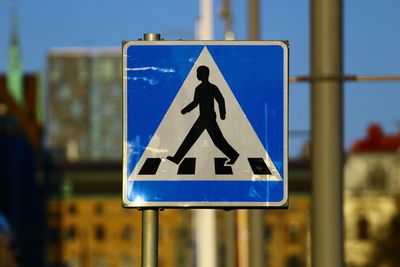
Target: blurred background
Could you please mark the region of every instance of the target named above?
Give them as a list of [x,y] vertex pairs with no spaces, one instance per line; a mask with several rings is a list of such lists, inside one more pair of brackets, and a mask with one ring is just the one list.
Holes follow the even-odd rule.
[[[121,62],[121,41],[143,39],[143,33],[152,32],[160,33],[165,40],[191,40],[199,38],[205,19],[211,25],[209,34],[214,40],[234,39],[289,40],[290,48],[289,141],[289,188],[290,202],[288,210],[270,210],[262,212],[258,245],[262,252],[263,266],[310,266],[310,214],[311,184],[310,161],[310,84],[298,78],[310,73],[310,0],[272,1],[268,0],[140,1],[71,0],[67,1],[30,0],[3,0],[0,4],[0,266],[122,266],[140,266],[141,211],[122,209],[121,204],[122,165]],[[400,24],[400,2],[396,0],[343,1],[344,74],[365,78],[344,82],[344,200],[345,258],[346,266],[400,266],[400,133],[399,82],[400,66],[400,35],[396,30]],[[195,266],[196,259],[193,214],[190,210],[165,210],[160,213],[159,244],[159,266]],[[226,211],[217,211],[217,266],[251,266],[252,237],[248,230],[251,223],[248,210]]]

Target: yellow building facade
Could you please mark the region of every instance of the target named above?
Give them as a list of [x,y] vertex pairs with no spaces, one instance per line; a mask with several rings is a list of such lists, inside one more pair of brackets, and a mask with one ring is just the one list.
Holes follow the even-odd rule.
[[[125,209],[121,207],[121,201],[118,196],[112,197],[72,197],[64,199],[52,199],[49,203],[49,213],[51,217],[49,221],[49,227],[55,233],[59,233],[59,238],[54,239],[48,250],[47,260],[51,265],[61,262],[71,267],[89,266],[104,267],[125,267],[140,266],[141,252],[141,212],[133,209]],[[184,261],[185,257],[175,250],[177,246],[181,246],[190,231],[190,227],[185,220],[184,214],[190,212],[181,210],[169,210],[160,213],[159,240],[159,266],[177,266],[178,261]]]
[[[138,267],[141,263],[141,229],[142,219],[140,210],[122,208],[120,188],[120,171],[119,166],[106,166],[97,164],[92,166],[86,165],[76,165],[70,166],[63,171],[61,190],[58,194],[54,194],[48,201],[48,237],[47,262],[51,267],[61,263],[69,267]],[[263,224],[263,231],[265,263],[266,267],[306,266],[309,261],[309,228],[310,222],[309,215],[309,196],[301,185],[299,189],[294,184],[290,196],[288,209],[264,211]],[[159,267],[183,267],[194,266],[194,232],[192,218],[192,211],[188,209],[166,209],[159,212]],[[234,210],[230,211],[217,210],[218,266],[226,266],[227,261],[227,214],[238,213]],[[236,221],[236,242],[249,242],[238,239],[243,230]],[[240,246],[236,243],[236,256],[240,254],[239,249],[249,247],[248,245]],[[298,179],[308,182],[308,170]]]

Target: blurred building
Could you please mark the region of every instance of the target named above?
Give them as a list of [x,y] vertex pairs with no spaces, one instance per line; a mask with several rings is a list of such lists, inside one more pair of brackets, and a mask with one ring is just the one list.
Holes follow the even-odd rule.
[[301,267],[306,266],[309,261],[310,251],[310,203],[309,196],[300,194],[291,197],[289,210],[276,210],[266,211],[265,220],[265,250],[266,266],[296,266]]
[[[49,242],[47,260],[49,266],[58,266],[62,264],[73,267],[84,266],[109,267],[140,266],[141,258],[141,212],[133,209],[124,209],[121,205],[121,183],[122,169],[121,164],[75,163],[59,166],[62,176],[61,194],[54,194],[48,203],[49,219]],[[190,211],[180,210],[169,210],[160,212],[159,239],[159,266],[190,266],[191,258],[191,241]]]
[[[14,11],[9,49],[8,69],[6,74],[0,74],[0,210],[8,219],[13,231],[13,249],[19,253],[16,259],[18,266],[43,266],[45,217],[44,209],[46,196],[45,187],[45,171],[40,163],[43,159],[40,152],[41,132],[40,117],[38,113],[38,104],[40,100],[40,75],[35,73],[27,74],[23,72],[16,24],[17,18]],[[0,253],[3,253],[4,246],[0,246]]]
[[[390,239],[390,226],[394,217],[399,216],[400,190],[400,134],[390,135],[384,134],[379,125],[371,125],[365,138],[355,142],[346,158],[344,169],[344,209],[345,245],[344,249],[346,266],[358,267],[363,266],[379,266],[375,259],[377,248],[384,238]],[[266,266],[311,266],[310,220],[311,178],[308,153],[305,158],[289,164],[289,210],[269,210],[265,212],[265,226]]]
[[[121,209],[121,167],[114,162],[121,162],[122,103],[121,88],[121,58],[119,49],[59,49],[50,50],[48,57],[48,115],[47,119],[48,139],[50,146],[56,153],[58,162],[63,162],[58,183],[59,189],[49,202],[50,246],[47,261],[53,264],[65,263],[69,266],[134,266],[140,265],[140,211]],[[400,194],[400,136],[385,136],[378,126],[372,126],[366,138],[355,143],[346,159],[344,176],[345,258],[347,266],[364,266],[370,262],[377,240],[397,210],[396,201]],[[310,266],[310,209],[311,177],[309,162],[310,153],[305,153],[305,158],[289,164],[290,203],[288,210],[269,210],[265,212],[264,233],[266,266]],[[191,213],[183,210],[168,210],[160,213],[160,266],[192,266],[193,260]],[[218,212],[218,243],[220,267],[225,265],[224,225],[224,212]]]
[[[46,258],[49,266],[58,266],[62,263],[72,267],[83,266],[105,266],[109,267],[132,266],[140,266],[141,256],[141,212],[134,209],[124,209],[121,205],[121,173],[122,169],[119,163],[81,163],[67,163],[57,167],[60,176],[55,179],[62,181],[59,188],[56,186],[48,204],[48,246]],[[307,266],[310,245],[309,236],[309,192],[310,188],[309,169],[308,165],[302,163],[296,164],[291,163],[290,185],[291,191],[290,205],[288,210],[269,210],[265,212],[264,223],[264,231],[266,266]],[[191,210],[177,209],[173,210],[167,209],[160,212],[159,223],[159,267],[175,266],[180,267],[193,266],[194,262],[193,248],[192,215]],[[217,215],[217,231],[219,266],[225,266],[226,233],[225,229],[226,211],[218,210]]]
[[0,213],[0,266],[5,267],[14,267],[18,266],[17,263],[17,254],[15,250],[15,245],[13,240],[13,236],[10,225],[9,224],[5,217],[5,216]]
[[23,71],[21,59],[21,52],[18,35],[17,22],[18,19],[16,13],[15,8],[13,11],[11,27],[11,38],[9,47],[8,51],[7,82],[7,90],[16,104],[20,106],[24,106],[24,101],[23,96],[24,98],[23,87]]
[[[365,138],[354,143],[348,155],[344,167],[344,196],[345,258],[346,266],[379,266],[375,260],[377,248],[384,238],[390,239],[390,226],[394,217],[399,214],[400,186],[400,134],[388,135],[384,133],[378,125],[371,125]],[[311,174],[307,156],[305,159],[289,163],[289,184],[290,194],[288,210],[266,210],[265,220],[266,266],[311,266],[310,258],[311,254],[310,229]]]
[[368,130],[368,134],[365,139],[359,140],[354,143],[346,161],[345,168],[345,203],[344,207],[346,238],[345,248],[346,260],[348,266],[367,266],[373,259],[376,247],[377,241],[383,238],[387,231],[391,220],[398,210],[397,203],[400,196],[400,134],[390,136],[384,134],[378,125],[371,125]]
[[101,48],[86,49],[82,48],[52,48],[48,54],[48,108],[47,129],[49,146],[55,152],[58,159],[65,159],[72,162],[81,161],[121,161],[122,149],[122,93],[121,84],[122,78],[121,73],[122,63],[119,49]]

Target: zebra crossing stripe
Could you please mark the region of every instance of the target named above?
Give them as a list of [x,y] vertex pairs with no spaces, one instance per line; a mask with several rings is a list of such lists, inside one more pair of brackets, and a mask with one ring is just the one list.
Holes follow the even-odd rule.
[[139,172],[139,175],[155,175],[161,162],[161,159],[159,158],[147,158],[145,162]]
[[[271,175],[271,172],[263,158],[248,158],[248,161],[254,175]],[[161,163],[161,158],[147,158],[139,172],[139,175],[156,175],[158,169]],[[184,158],[178,168],[177,175],[194,175],[196,168],[196,158]],[[227,158],[214,158],[214,166],[216,175],[233,175],[232,165],[225,165],[228,160]]]
[[214,158],[215,174],[218,175],[231,175],[233,174],[232,167],[228,165],[225,165],[228,159],[226,158]]
[[184,159],[180,165],[179,164],[178,173],[176,174],[181,175],[194,175],[195,173],[196,158],[184,158]]
[[253,173],[256,175],[270,175],[271,173],[265,162],[262,158],[248,158],[248,160],[252,169]]

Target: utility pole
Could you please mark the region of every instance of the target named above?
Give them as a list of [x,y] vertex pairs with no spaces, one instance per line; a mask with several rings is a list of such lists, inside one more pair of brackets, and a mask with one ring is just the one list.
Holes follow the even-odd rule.
[[221,9],[220,10],[220,15],[224,21],[224,39],[227,40],[235,40],[235,35],[232,29],[232,24],[231,5],[231,0],[223,0],[223,5]]
[[342,183],[342,87],[343,78],[342,67],[342,0],[311,0],[311,59],[312,103],[312,178],[313,183],[312,202],[312,266],[336,267],[343,266],[343,221],[342,208],[343,204]]
[[260,25],[259,12],[259,1],[257,0],[248,0],[248,39],[251,40],[259,40]]
[[[158,267],[158,227],[159,213],[158,208],[144,208],[142,211],[142,251],[141,256],[142,260],[141,265],[143,267]],[[157,41],[161,40],[160,34],[154,33],[148,33],[144,34],[144,41]]]
[[[264,261],[264,211],[260,209],[256,209],[254,210],[249,210],[247,214],[248,214],[248,219],[249,247],[248,245],[249,253],[249,266],[254,267],[261,267],[265,266]],[[248,0],[248,39],[255,41],[260,39],[260,38],[259,0]]]
[[[200,267],[217,267],[217,249],[216,226],[216,211],[212,209],[207,210],[205,209],[194,210],[194,228],[196,245],[195,246],[195,256],[196,262],[195,266]],[[196,31],[196,40],[213,40],[213,0],[199,0],[199,18]]]
[[[237,252],[236,239],[237,235],[236,234],[237,230],[236,223],[236,210],[231,210],[226,212],[225,217],[225,228],[226,230],[224,238],[225,244],[225,267],[238,267],[237,258]],[[232,28],[231,0],[222,0],[223,4],[220,10],[220,15],[224,22],[224,40],[235,40],[235,35]]]

